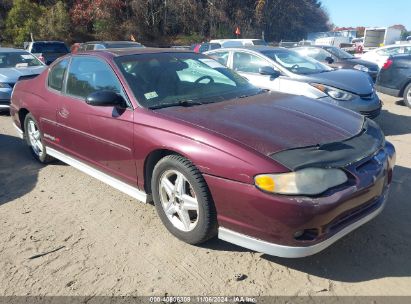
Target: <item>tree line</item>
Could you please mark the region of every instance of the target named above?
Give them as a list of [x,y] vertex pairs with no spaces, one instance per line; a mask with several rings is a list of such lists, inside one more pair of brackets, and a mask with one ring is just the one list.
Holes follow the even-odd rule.
[[63,40],[69,43],[93,40],[128,40],[133,39],[148,45],[186,44],[214,38],[236,38],[235,31],[237,27],[241,30],[240,38],[259,38],[263,36],[266,41],[297,40],[305,38],[308,32],[329,30],[330,26],[327,14],[318,0],[238,0],[234,1],[224,0],[38,0],[0,0],[0,43],[19,46],[25,41],[29,41],[31,32],[35,40]]

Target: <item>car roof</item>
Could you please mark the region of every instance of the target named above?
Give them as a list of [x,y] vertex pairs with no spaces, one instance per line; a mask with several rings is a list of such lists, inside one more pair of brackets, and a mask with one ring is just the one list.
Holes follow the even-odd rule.
[[35,41],[31,42],[34,44],[36,43],[47,44],[52,43],[65,44],[65,42],[61,41]]
[[85,55],[93,55],[101,57],[118,57],[131,55],[146,54],[172,53],[192,53],[192,51],[187,50],[183,49],[163,48],[120,48],[116,49],[108,49],[98,50],[84,51],[74,55],[78,56]]
[[394,59],[411,59],[411,54],[394,54],[396,55],[391,55],[391,58]]
[[140,44],[139,42],[127,41],[89,41],[87,42],[83,43],[85,44]]
[[7,52],[11,53],[16,52],[24,52],[29,53],[26,50],[22,49],[10,48],[0,47],[0,52]]
[[229,50],[249,50],[257,52],[271,51],[274,50],[281,50],[279,51],[289,50],[289,49],[281,47],[264,46],[262,45],[260,46],[246,46],[232,47],[222,48],[215,50],[209,52],[213,52]]
[[339,48],[335,46],[325,45],[307,45],[303,46],[297,46],[291,49],[298,48],[311,48],[309,47],[318,48],[326,49],[329,48]]

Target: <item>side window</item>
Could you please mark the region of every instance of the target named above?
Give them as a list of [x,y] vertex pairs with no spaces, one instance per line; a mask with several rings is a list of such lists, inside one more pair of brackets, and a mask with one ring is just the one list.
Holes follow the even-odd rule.
[[100,44],[96,44],[94,48],[94,50],[98,50],[105,49],[105,47],[104,46]]
[[240,52],[236,52],[234,53],[233,64],[233,68],[235,71],[251,73],[259,73],[259,69],[260,67],[271,66],[271,64],[267,61],[261,58],[251,54]]
[[335,61],[335,57],[331,54],[325,50],[320,48],[315,50],[317,51],[315,55],[311,57],[319,61],[325,61],[326,58],[329,57],[333,58]]
[[385,56],[394,55],[399,53],[399,49],[401,48],[398,47],[392,47],[394,48],[390,48],[382,49],[377,51],[377,54],[381,56]]
[[217,61],[221,64],[225,66],[227,66],[228,62],[229,54],[229,52],[219,52],[217,53],[211,54],[210,57],[211,57]]
[[108,90],[113,91],[125,97],[120,83],[117,77],[110,67],[104,62],[98,59],[90,57],[73,57],[68,72],[66,92],[67,94],[84,99],[92,93],[102,90]]
[[51,69],[48,76],[48,86],[53,89],[59,91],[61,91],[63,86],[63,82],[66,70],[68,65],[69,59],[66,59],[62,60],[51,68]]
[[84,49],[88,51],[89,50],[94,50],[94,46],[96,45],[93,44],[89,44],[85,46],[87,47]]
[[209,50],[210,44],[206,43],[205,43],[201,45],[199,49],[200,54],[201,53],[205,52]]

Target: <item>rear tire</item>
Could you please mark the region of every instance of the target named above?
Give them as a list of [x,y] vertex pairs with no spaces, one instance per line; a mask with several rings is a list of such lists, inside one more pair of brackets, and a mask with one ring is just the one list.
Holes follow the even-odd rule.
[[31,152],[35,159],[41,163],[45,164],[50,162],[54,159],[51,156],[47,155],[45,146],[43,143],[43,135],[39,128],[39,126],[36,120],[31,113],[28,113],[25,118],[24,123],[24,129],[26,142]]
[[410,108],[411,108],[411,83],[405,88],[404,93],[404,104]]
[[190,244],[199,244],[208,240],[217,234],[217,220],[215,207],[208,187],[201,173],[190,161],[183,157],[178,155],[169,155],[160,160],[154,168],[151,184],[154,203],[158,214],[163,223],[170,232],[179,239]]

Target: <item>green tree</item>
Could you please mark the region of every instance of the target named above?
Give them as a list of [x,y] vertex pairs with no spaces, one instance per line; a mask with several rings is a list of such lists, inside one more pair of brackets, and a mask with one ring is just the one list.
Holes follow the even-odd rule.
[[8,41],[12,42],[16,45],[22,45],[24,41],[30,40],[30,32],[35,36],[39,33],[39,26],[38,22],[41,17],[45,11],[44,7],[33,2],[28,0],[13,0],[13,6],[9,12],[6,19],[6,26],[5,35]]
[[62,1],[58,1],[46,11],[43,14],[39,20],[39,32],[42,39],[60,40],[70,40],[71,33],[70,32],[71,26],[70,17],[66,5]]

